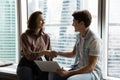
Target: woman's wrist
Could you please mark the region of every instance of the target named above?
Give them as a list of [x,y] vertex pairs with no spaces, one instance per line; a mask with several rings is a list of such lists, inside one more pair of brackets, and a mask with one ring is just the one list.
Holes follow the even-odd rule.
[[59,51],[58,50],[56,54],[59,55],[60,55],[61,52]]

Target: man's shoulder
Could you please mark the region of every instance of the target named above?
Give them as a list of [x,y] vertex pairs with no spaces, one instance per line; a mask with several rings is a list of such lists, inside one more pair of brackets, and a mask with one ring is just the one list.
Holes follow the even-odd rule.
[[90,31],[89,34],[90,37],[88,38],[96,40],[101,40],[101,38],[96,34],[92,31]]

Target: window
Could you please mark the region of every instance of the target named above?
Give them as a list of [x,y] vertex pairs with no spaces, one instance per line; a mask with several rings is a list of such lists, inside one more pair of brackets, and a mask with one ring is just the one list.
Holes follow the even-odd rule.
[[[88,9],[92,14],[93,20],[91,26],[92,30],[97,34],[98,34],[98,19],[97,21],[98,17],[98,0],[91,1],[89,0],[28,0],[28,15],[29,17],[31,13],[37,10],[38,10],[42,11],[45,19],[45,31],[50,35],[52,47],[53,50],[62,51],[70,51],[72,50],[75,43],[76,37],[76,33],[74,31],[74,27],[73,29],[72,22],[73,18],[72,17],[72,13],[76,10]],[[55,60],[62,66],[66,66],[72,64],[74,61],[74,59],[70,59],[62,57],[57,57]]]
[[17,37],[18,39],[17,35],[18,37],[17,24],[17,16],[16,18],[17,13],[16,10],[17,12],[16,5],[16,0],[0,0],[0,61],[4,60],[8,60],[11,61],[16,62],[16,57],[18,53],[18,41]]
[[[120,5],[119,6],[120,1],[118,0],[71,0],[20,0],[21,2],[21,10],[20,17],[22,18],[21,21],[22,24],[18,24],[22,26],[22,32],[24,32],[25,31],[27,26],[26,23],[27,23],[26,18],[30,16],[31,13],[38,10],[42,11],[45,19],[45,31],[50,35],[52,47],[53,50],[62,51],[70,51],[72,50],[75,43],[76,35],[77,33],[74,32],[74,29],[72,25],[72,13],[76,10],[88,9],[91,12],[92,16],[92,23],[90,27],[93,31],[95,33],[99,35],[98,32],[100,32],[98,22],[98,12],[100,12],[99,18],[102,18],[99,24],[104,24],[102,25],[102,29],[105,29],[106,36],[102,31],[103,36],[104,34],[106,42],[105,47],[106,45],[105,50],[107,56],[104,58],[107,60],[105,63],[108,64],[103,67],[108,71],[105,74],[112,80],[119,80],[120,78],[120,68],[119,70],[120,64],[120,37],[120,21],[120,10],[118,9]],[[0,60],[7,60],[17,62],[18,58],[17,58],[19,53],[18,46],[19,42],[18,37],[17,14],[17,4],[16,6],[18,0],[0,0],[0,10]],[[57,60],[61,66],[67,66],[73,63],[74,61],[74,59],[70,59],[62,57],[58,56],[60,57],[55,58],[56,62]],[[105,9],[108,14],[103,14],[107,16],[100,16],[102,12],[102,11],[104,11]],[[99,7],[100,9],[98,9],[98,5],[98,1],[102,3],[100,4],[103,5]],[[106,19],[103,17],[107,17],[107,18],[106,22],[104,19]],[[109,6],[107,8],[103,7],[105,6]],[[27,3],[27,9],[26,6],[26,1]],[[104,21],[107,26],[103,23]],[[106,3],[103,2],[107,1],[106,2]],[[27,15],[25,14],[28,13]]]
[[107,68],[107,73],[108,71],[107,75],[110,77],[112,77],[119,78],[120,80],[120,13],[119,15],[120,11],[118,8],[119,6],[120,8],[119,2],[120,4],[120,1],[118,0],[107,0],[109,1],[108,8],[109,6],[108,10],[108,14],[109,12],[108,17],[108,24],[107,22],[108,26],[108,50],[107,48],[108,55],[107,53],[108,58],[107,58],[108,60],[107,65],[108,63]]

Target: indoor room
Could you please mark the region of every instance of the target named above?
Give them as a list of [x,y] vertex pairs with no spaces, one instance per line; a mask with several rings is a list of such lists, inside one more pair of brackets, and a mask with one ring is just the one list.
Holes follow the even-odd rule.
[[[32,23],[30,20],[33,13],[37,11],[41,11],[42,17],[42,22],[44,27],[42,29],[47,35],[50,39],[48,44],[46,45],[50,48],[46,50],[53,50],[53,52],[48,51],[48,53],[55,53],[55,55],[51,55],[45,54],[52,57],[53,59],[49,58],[49,60],[55,61],[61,67],[59,68],[71,67],[74,63],[76,61],[75,57],[69,58],[61,56],[62,52],[73,51],[74,53],[74,47],[77,43],[77,36],[80,33],[76,31],[73,26],[75,26],[74,19],[75,18],[73,14],[75,11],[88,10],[91,14],[92,20],[90,25],[89,28],[97,37],[101,39],[101,44],[100,53],[101,67],[100,67],[102,72],[103,78],[102,80],[120,80],[120,36],[120,9],[117,9],[120,7],[119,2],[120,4],[120,0],[0,0],[0,80],[19,80],[17,74],[18,65],[23,55],[26,55],[23,53],[27,53],[27,49],[29,49],[28,44],[26,47],[27,42],[24,40],[26,42],[25,45],[21,41],[21,35],[28,31],[25,31],[31,28],[28,25]],[[42,60],[45,61],[48,59],[41,53],[40,55]],[[26,46],[25,50],[23,50],[23,46]],[[31,53],[35,53],[34,49]],[[47,42],[46,38],[44,42]],[[48,74],[50,78],[51,75]],[[30,42],[34,44],[36,43]],[[35,60],[37,59],[33,59],[31,60]],[[33,22],[34,24],[34,19]],[[44,44],[39,44],[42,45]],[[48,79],[51,80],[53,79]],[[65,79],[68,80],[70,79]]]

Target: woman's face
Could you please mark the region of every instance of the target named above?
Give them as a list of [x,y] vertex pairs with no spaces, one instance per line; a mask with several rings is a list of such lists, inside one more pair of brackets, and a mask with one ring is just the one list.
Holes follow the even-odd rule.
[[42,14],[39,14],[36,21],[37,27],[38,28],[42,28],[44,24],[44,20]]

